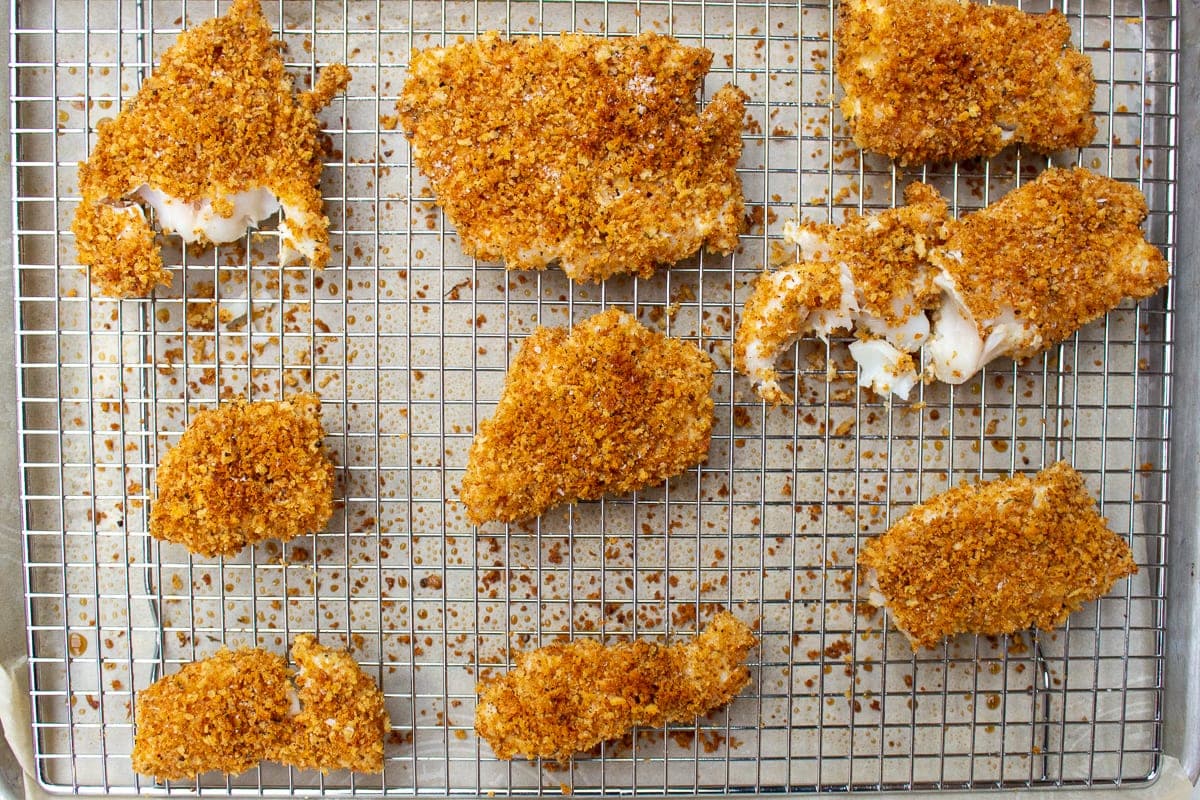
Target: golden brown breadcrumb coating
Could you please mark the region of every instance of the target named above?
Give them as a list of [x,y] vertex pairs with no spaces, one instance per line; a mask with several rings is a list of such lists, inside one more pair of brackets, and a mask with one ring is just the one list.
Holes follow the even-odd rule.
[[1130,548],[1122,538],[1108,530],[1078,472],[1062,461],[1030,478],[1023,475],[982,483],[961,485],[914,507],[883,535],[867,543],[859,555],[860,568],[872,571],[877,592],[899,629],[908,636],[914,649],[936,646],[945,637],[963,633],[994,635],[1010,634],[1035,626],[1046,631],[1062,623],[1072,611],[1108,592],[1115,582],[1137,571]]
[[927,263],[928,249],[942,241],[949,211],[946,203],[934,187],[915,181],[905,189],[905,206],[867,215],[849,214],[842,225],[802,222],[786,234],[788,240],[801,243],[802,261],[759,275],[744,307],[735,336],[734,361],[737,371],[754,379],[759,396],[775,405],[792,403],[792,399],[780,386],[775,361],[796,339],[814,329],[814,314],[827,311],[836,315],[843,302],[842,269],[846,268],[853,283],[856,312],[844,316],[852,326],[852,316],[867,314],[887,325],[900,325],[912,315],[933,307],[939,298]]
[[1078,329],[1116,307],[1124,298],[1147,298],[1169,281],[1169,268],[1160,251],[1148,243],[1139,227],[1147,214],[1145,199],[1136,187],[1080,168],[1070,169],[1049,168],[1034,181],[1006,194],[1001,200],[954,223],[944,244],[931,250],[930,261],[953,277],[955,289],[977,323],[998,318],[1010,307],[1028,331],[1020,346],[1005,354],[1016,359],[1027,358],[1073,335]]
[[471,448],[460,494],[469,516],[477,525],[494,520],[509,522],[537,516],[553,506],[654,486],[706,459],[715,415],[711,396],[714,362],[696,346],[647,329],[628,314],[612,308],[576,325],[572,330],[538,327],[522,344],[511,365],[495,415],[481,423]]
[[210,201],[215,212],[227,217],[233,213],[230,195],[259,188],[270,189],[284,205],[299,211],[280,226],[293,238],[316,241],[311,264],[320,269],[329,259],[327,223],[318,186],[323,159],[315,113],[348,84],[351,75],[342,64],[325,68],[312,91],[296,96],[276,42],[256,0],[235,0],[226,14],[183,32],[135,96],[115,119],[97,124],[98,139],[88,159],[79,166],[80,201],[73,226],[81,263],[90,267],[93,282],[100,293],[117,297],[146,296],[159,284],[170,284],[149,224],[130,196],[143,185],[190,204]]
[[504,259],[510,269],[541,269],[557,260],[572,280],[599,281],[621,272],[650,277],[656,265],[673,263],[704,247],[726,255],[737,246],[744,213],[742,190],[735,169],[740,153],[745,94],[730,84],[718,90],[702,113],[696,113],[695,96],[709,68],[713,54],[705,48],[684,47],[670,37],[647,33],[632,38],[612,40],[579,34],[506,40],[493,30],[473,42],[415,52],[397,108],[412,145],[414,161],[427,176],[469,255],[484,259]]
[[348,769],[361,772],[379,772],[383,770],[384,736],[389,727],[389,719],[384,707],[384,697],[374,680],[365,674],[350,654],[344,650],[322,647],[310,634],[296,637],[291,651],[292,659],[298,667],[295,680],[300,702],[300,712],[292,718],[290,735],[269,758],[302,769]]
[[184,544],[190,551],[207,556],[235,554],[248,544],[271,538],[286,540],[323,529],[333,512],[334,468],[321,444],[325,433],[320,421],[320,398],[313,394],[298,394],[282,401],[234,402],[198,412],[176,446],[164,454],[156,474],[158,493],[151,510],[150,533],[157,538]]
[[1098,132],[1091,110],[1095,89],[1090,59],[1070,46],[1071,27],[1057,9],[1045,14],[1029,14],[1012,7],[959,0],[841,0],[837,33],[836,72],[846,95],[840,104],[858,146],[899,160],[901,164],[939,163],[994,155],[1010,144],[1023,143],[1038,153],[1088,145]]
[[[853,277],[859,306],[861,310],[890,324],[900,324],[912,314],[936,305],[938,294],[927,268],[927,250],[942,241],[949,212],[947,204],[935,187],[919,182],[908,184],[904,192],[905,205],[870,215],[849,214],[841,226],[816,226],[828,243],[827,261],[848,265]],[[897,306],[894,300],[911,296],[908,304]]]
[[750,680],[750,671],[741,663],[757,641],[750,627],[725,611],[689,642],[666,646],[639,640],[606,647],[592,639],[550,645],[518,656],[516,668],[504,675],[480,684],[475,720],[475,731],[490,744],[497,758],[510,759],[516,756],[565,760],[604,741],[620,737],[635,726],[657,727],[670,723],[689,722],[729,703]]
[[320,646],[310,634],[296,638],[291,654],[301,670],[294,677],[283,658],[260,649],[223,650],[159,680],[136,695],[136,733],[132,755],[134,771],[163,780],[179,780],[212,770],[237,774],[266,759],[303,769],[349,769],[362,772],[380,772],[383,768],[383,739],[389,725],[382,692],[345,651]]

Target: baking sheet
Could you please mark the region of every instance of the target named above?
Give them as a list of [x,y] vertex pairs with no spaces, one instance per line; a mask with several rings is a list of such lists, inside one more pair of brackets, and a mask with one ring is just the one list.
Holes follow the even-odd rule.
[[[89,127],[114,110],[183,24],[212,16],[213,3],[19,3],[14,64],[23,498],[39,779],[51,788],[157,791],[129,770],[132,690],[225,643],[283,647],[305,629],[347,644],[385,689],[395,729],[383,778],[317,776],[266,766],[231,781],[207,775],[204,785],[252,793],[314,785],[328,792],[575,792],[1033,786],[1081,783],[1139,784],[1161,768],[1166,456],[1172,295],[1122,309],[1047,356],[1018,369],[1006,363],[964,388],[926,387],[921,408],[861,396],[848,373],[826,386],[824,357],[848,366],[844,345],[794,355],[806,389],[795,412],[768,411],[727,367],[733,316],[797,205],[818,219],[893,202],[908,179],[929,178],[965,212],[1034,175],[1045,159],[1005,156],[985,165],[901,176],[873,157],[860,160],[830,116],[829,7],[770,4],[474,4],[268,3],[298,76],[327,61],[348,60],[356,76],[349,95],[323,114],[332,150],[323,185],[339,251],[324,274],[276,267],[270,233],[216,251],[168,252],[177,280],[151,303],[91,300],[68,234],[76,161],[86,153]],[[409,49],[496,27],[511,33],[668,31],[716,52],[709,90],[731,79],[753,96],[741,173],[757,221],[734,258],[696,258],[650,280],[573,287],[557,273],[511,273],[464,258],[389,120]],[[635,310],[646,323],[699,342],[718,359],[718,430],[708,464],[660,489],[548,514],[536,526],[470,528],[453,502],[473,427],[493,407],[512,348],[536,324],[568,324],[609,305]],[[852,557],[861,538],[881,531],[909,504],[964,478],[1035,468],[1062,456],[1084,470],[1113,527],[1131,539],[1142,571],[1057,633],[1015,643],[963,640],[914,658],[901,637],[860,612]],[[470,732],[474,680],[521,650],[566,635],[686,635],[718,605],[760,622],[763,645],[754,657],[755,682],[727,711],[669,734],[648,730],[567,767],[496,763]],[[321,392],[346,504],[326,533],[217,562],[145,537],[153,465],[196,408],[224,394],[263,398],[309,387]],[[1173,256],[1176,9],[1169,4],[1066,7],[1104,83],[1096,102],[1105,115],[1097,145],[1067,159],[1140,184],[1151,203],[1150,238]],[[196,325],[213,298],[244,326]]]

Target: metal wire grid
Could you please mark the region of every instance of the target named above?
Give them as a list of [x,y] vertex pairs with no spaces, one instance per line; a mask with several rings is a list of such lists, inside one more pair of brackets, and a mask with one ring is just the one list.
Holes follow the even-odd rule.
[[[114,114],[183,26],[220,12],[224,3],[151,0],[13,0],[10,63],[26,591],[38,776],[47,787],[78,792],[195,792],[193,783],[158,785],[130,771],[135,690],[224,644],[258,644],[280,652],[302,630],[348,646],[384,689],[393,723],[384,776],[312,775],[266,765],[235,778],[204,776],[201,786],[233,793],[501,794],[813,790],[1130,784],[1152,780],[1159,766],[1163,629],[1172,293],[1120,310],[1029,365],[1002,365],[962,388],[924,387],[918,405],[888,404],[857,391],[843,345],[797,347],[795,412],[766,410],[728,367],[733,322],[750,278],[778,255],[782,223],[799,204],[817,218],[894,203],[909,178],[926,178],[947,193],[957,214],[984,204],[1047,163],[1024,155],[902,177],[881,160],[855,154],[832,107],[831,5],[767,3],[457,3],[270,0],[264,3],[304,81],[326,62],[348,62],[355,81],[323,116],[331,151],[322,185],[334,231],[335,261],[324,273],[278,268],[270,233],[213,251],[166,250],[176,281],[151,302],[92,299],[68,230],[77,194],[74,173],[96,119]],[[656,28],[716,52],[707,91],[732,80],[752,95],[741,174],[756,222],[733,258],[698,257],[648,281],[612,280],[601,286],[572,286],[557,272],[513,273],[465,259],[389,119],[410,50],[493,28],[520,35],[573,29],[618,35]],[[453,502],[475,424],[492,411],[512,349],[535,325],[575,322],[610,304],[632,309],[648,324],[701,343],[718,361],[716,434],[708,463],[656,490],[552,512],[530,526],[470,528]],[[860,540],[883,531],[909,504],[964,479],[1030,470],[1066,457],[1085,473],[1113,527],[1131,540],[1141,572],[1052,634],[999,642],[966,638],[915,657],[881,617],[862,609],[853,559]],[[565,766],[496,762],[471,731],[475,680],[519,651],[565,636],[687,636],[719,606],[759,622],[762,644],[752,657],[755,680],[728,710],[668,732],[644,731]],[[197,408],[230,396],[269,398],[300,389],[319,390],[345,505],[324,533],[221,560],[198,559],[145,534],[154,466]],[[1149,238],[1174,256],[1177,4],[1085,1],[1062,5],[1097,70],[1101,136],[1071,160],[1139,184],[1150,200]]]

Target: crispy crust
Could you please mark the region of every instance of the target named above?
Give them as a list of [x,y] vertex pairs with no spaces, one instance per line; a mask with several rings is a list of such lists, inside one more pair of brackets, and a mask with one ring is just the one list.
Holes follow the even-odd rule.
[[[946,202],[934,187],[915,181],[904,190],[905,205],[868,216],[853,215],[829,234],[829,260],[847,264],[851,269],[861,308],[866,312],[890,324],[899,324],[917,311],[931,308],[937,303],[938,293],[927,268],[927,251],[943,240],[950,213]],[[913,294],[912,304],[897,310],[892,300]]]
[[301,706],[300,712],[291,719],[291,736],[281,744],[270,759],[303,769],[349,769],[361,772],[379,772],[383,770],[384,736],[389,727],[389,719],[384,707],[384,697],[374,680],[364,674],[351,655],[344,650],[321,647],[311,635],[300,635],[291,650],[293,660],[299,667],[295,680]]
[[884,154],[905,164],[939,163],[997,154],[1008,144],[1021,142],[1039,153],[1089,145],[1098,131],[1091,111],[1095,88],[1090,59],[1070,46],[1070,26],[1060,11],[1032,15],[1007,6],[978,4],[969,0],[842,0],[837,33],[836,72],[846,95],[840,106],[858,145],[863,149]]
[[504,259],[510,269],[542,269],[557,259],[572,280],[595,281],[626,272],[649,278],[657,264],[675,263],[705,245],[712,252],[729,253],[737,246],[745,209],[736,169],[746,94],[729,84],[716,92],[702,114],[695,110],[695,96],[713,59],[710,50],[682,46],[672,38],[649,33],[619,41],[573,33],[546,39],[527,37],[507,41],[493,30],[473,42],[415,52],[397,109],[412,144],[414,161],[431,182],[467,253],[482,259]]
[[[134,771],[163,780],[185,779],[210,770],[239,774],[265,759],[304,769],[346,769],[377,773],[383,770],[383,737],[389,726],[382,693],[345,651],[323,647],[310,635],[298,635],[291,652],[301,671],[293,689],[293,674],[282,657],[257,649],[221,650],[212,657],[187,665],[136,694],[137,727],[132,756]],[[301,711],[293,717],[293,705],[298,700]]]
[[183,544],[193,552],[208,556],[234,554],[248,544],[271,538],[284,540],[323,529],[333,512],[334,469],[321,444],[325,433],[319,420],[320,400],[315,394],[298,394],[284,401],[234,402],[197,413],[177,445],[166,453],[156,471],[158,493],[151,512],[150,533],[157,538]]
[[945,637],[963,633],[994,635],[1010,634],[1034,626],[1046,631],[1062,623],[1072,611],[1108,592],[1116,581],[1138,571],[1129,547],[1122,538],[1108,530],[1078,472],[1062,461],[1030,478],[1023,475],[979,484],[962,484],[915,507],[883,535],[867,543],[858,558],[861,569],[871,571],[895,623],[909,638],[914,649],[935,646]]
[[538,327],[524,342],[513,361],[495,415],[482,422],[471,448],[460,497],[475,524],[495,520],[509,522],[536,516],[556,505],[599,498],[606,493],[624,493],[659,484],[707,458],[715,406],[710,396],[714,367],[712,360],[695,346],[647,329],[628,314],[612,308],[567,330]]
[[518,656],[516,669],[480,685],[475,721],[476,732],[489,743],[498,758],[550,758],[561,760],[623,735],[635,726],[657,727],[670,723],[689,722],[729,703],[750,680],[750,671],[741,663],[757,641],[749,626],[723,611],[693,640],[668,647],[640,640],[606,647],[594,640],[555,644]]
[[956,288],[977,322],[996,319],[1009,306],[1030,332],[1021,350],[1007,354],[1016,359],[1026,358],[1071,336],[1084,325],[1112,310],[1126,297],[1141,299],[1153,294],[1170,280],[1169,268],[1160,251],[1146,241],[1139,226],[1147,214],[1145,199],[1136,187],[1081,169],[1048,168],[1034,181],[1011,192],[997,202],[954,223],[945,244],[931,252],[930,261],[953,276]]
[[[774,366],[755,369],[752,363],[759,354],[772,362],[795,340],[811,330],[810,318],[814,311],[838,309],[842,296],[840,269],[843,264],[851,271],[861,310],[893,325],[918,310],[932,308],[940,297],[927,267],[927,250],[944,239],[949,207],[934,187],[915,181],[905,189],[905,206],[869,215],[850,215],[842,225],[801,223],[800,230],[825,246],[820,256],[759,275],[743,310],[735,336],[734,360],[737,371],[754,379],[759,396],[773,405],[792,404],[792,398],[778,386],[779,376]],[[912,295],[911,304],[898,309],[892,299]]]
[[170,277],[163,267],[151,227],[128,196],[143,184],[187,202],[211,201],[217,213],[232,214],[229,195],[261,187],[269,188],[283,203],[303,211],[292,233],[318,242],[312,266],[320,269],[329,259],[327,226],[318,185],[323,159],[315,113],[350,82],[349,71],[341,64],[325,68],[312,92],[296,96],[276,42],[256,0],[235,0],[228,13],[182,33],[134,98],[127,103],[115,120],[105,120],[97,125],[98,140],[89,157],[79,168],[80,201],[73,226],[81,263],[88,266],[98,292],[119,297],[147,296],[156,285],[169,285]]

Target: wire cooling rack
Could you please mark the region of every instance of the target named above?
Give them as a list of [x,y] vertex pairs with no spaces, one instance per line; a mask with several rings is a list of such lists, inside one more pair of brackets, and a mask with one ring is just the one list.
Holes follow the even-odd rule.
[[[13,0],[10,62],[26,597],[38,777],[48,788],[80,792],[195,792],[195,783],[156,784],[130,770],[136,690],[223,645],[257,644],[281,653],[297,632],[316,631],[324,643],[348,645],[385,692],[392,721],[383,776],[299,773],[268,764],[237,777],[202,776],[206,793],[511,794],[705,792],[1142,784],[1155,778],[1161,755],[1166,470],[1172,354],[1172,289],[1137,307],[1128,304],[1026,366],[1001,363],[964,387],[924,386],[916,403],[887,403],[856,390],[844,343],[799,345],[787,363],[798,399],[796,409],[768,410],[729,366],[734,321],[756,272],[783,259],[782,223],[800,210],[819,220],[893,204],[910,178],[938,185],[959,214],[987,203],[1048,164],[1026,154],[905,175],[853,149],[834,103],[830,4],[743,2],[531,3],[266,0],[299,81],[331,61],[350,64],[355,80],[322,116],[330,153],[322,184],[334,233],[335,259],[325,272],[279,268],[270,230],[216,250],[165,250],[175,283],[148,302],[92,298],[68,229],[77,198],[76,171],[98,119],[115,114],[182,28],[220,12],[226,4],[180,0]],[[716,53],[705,94],[732,80],[751,95],[741,172],[753,224],[732,258],[697,257],[651,278],[575,287],[558,272],[513,273],[465,258],[416,169],[393,115],[410,51],[490,29],[514,34],[667,32]],[[635,311],[646,324],[699,343],[717,359],[717,425],[708,462],[658,489],[550,512],[535,524],[471,528],[455,500],[473,430],[494,408],[512,350],[536,324],[567,325],[612,304]],[[853,557],[864,537],[880,533],[912,503],[962,480],[1035,470],[1062,457],[1084,472],[1113,528],[1131,541],[1141,571],[1055,632],[1000,641],[966,637],[919,655],[864,606]],[[721,606],[759,625],[762,645],[752,654],[753,682],[728,709],[670,731],[645,730],[564,765],[498,762],[472,732],[474,684],[523,650],[569,636],[685,638]],[[319,391],[344,503],[325,532],[217,561],[146,536],[154,466],[197,409],[227,397],[271,398],[297,390]],[[1176,3],[1072,0],[1060,6],[1097,71],[1100,134],[1093,146],[1060,158],[1138,184],[1150,201],[1149,238],[1173,258],[1178,27]]]

